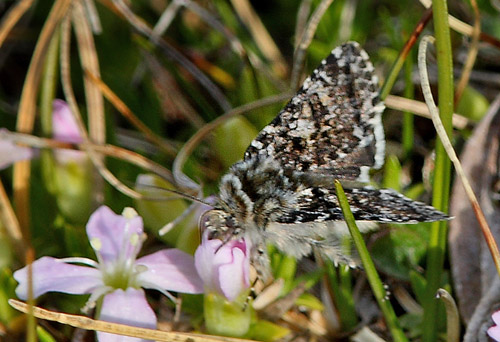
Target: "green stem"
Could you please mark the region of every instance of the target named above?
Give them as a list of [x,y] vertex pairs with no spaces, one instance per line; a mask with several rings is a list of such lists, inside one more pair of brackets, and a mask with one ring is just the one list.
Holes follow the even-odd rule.
[[[452,57],[447,5],[446,0],[433,0],[433,7],[438,69],[438,98],[440,117],[449,136],[452,129],[453,97],[454,99],[452,64]],[[423,342],[434,342],[437,338],[437,321],[438,303],[435,299],[435,294],[439,287],[442,277],[445,254],[447,230],[447,221],[441,221],[432,223],[428,250],[426,279],[427,277],[426,299],[424,303],[423,338]],[[439,139],[436,144],[436,156],[433,186],[433,206],[437,209],[447,213],[450,185],[450,178],[451,164]]]
[[385,318],[388,327],[393,337],[393,341],[398,342],[408,341],[400,326],[396,315],[387,297],[386,289],[381,281],[374,264],[371,258],[361,234],[356,224],[348,203],[347,198],[340,182],[336,179],[335,186],[340,206],[354,243],[358,252],[369,283],[380,308]]
[[43,71],[43,77],[41,85],[40,100],[40,110],[42,130],[45,137],[52,137],[52,103],[55,97],[57,85],[58,55],[59,35],[57,31],[53,36],[49,45]]
[[[408,158],[411,154],[413,150],[414,140],[414,127],[413,114],[409,112],[404,112],[403,121],[403,126],[402,141],[404,153],[405,158]],[[405,83],[406,85],[404,93],[405,98],[412,99],[414,98],[414,85],[412,81],[413,59],[412,61],[411,52],[409,58],[407,58],[405,62]]]
[[380,97],[383,101],[388,96],[392,87],[396,81],[399,73],[409,53],[411,48],[422,32],[424,28],[430,19],[432,15],[432,11],[427,10],[419,22],[416,26],[408,40],[391,68],[390,72],[385,81],[382,87],[380,94]]
[[[341,321],[343,331],[348,332],[355,328],[358,323],[357,313],[356,312],[354,303],[354,299],[352,295],[352,286],[350,273],[348,267],[343,268],[343,266],[335,267],[332,262],[327,262],[325,264],[330,288],[334,303]],[[338,270],[339,274],[336,274]]]

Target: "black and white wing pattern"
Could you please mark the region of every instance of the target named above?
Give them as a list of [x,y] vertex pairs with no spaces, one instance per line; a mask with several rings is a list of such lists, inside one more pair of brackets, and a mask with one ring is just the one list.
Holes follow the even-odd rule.
[[301,88],[272,122],[262,130],[245,152],[244,160],[248,160],[257,156],[271,158],[279,162],[280,166],[304,172],[318,172],[330,175],[334,178],[367,182],[369,168],[380,168],[384,163],[385,143],[381,117],[384,107],[379,98],[377,78],[374,74],[374,69],[366,52],[354,41],[337,47],[304,82]]
[[337,47],[305,81],[302,87],[272,122],[263,129],[245,152],[243,160],[233,165],[228,173],[221,180],[218,206],[205,214],[202,220],[204,228],[209,231],[209,237],[225,240],[245,238],[261,252],[254,255],[265,256],[265,249],[260,248],[267,243],[273,244],[284,252],[299,258],[310,253],[314,247],[335,261],[347,261],[336,246],[341,235],[345,233],[338,223],[344,220],[336,195],[333,181],[337,179],[343,182],[347,197],[356,220],[401,223],[410,223],[445,220],[448,216],[425,204],[411,200],[392,190],[367,187],[362,184],[369,181],[369,169],[383,166],[385,145],[381,116],[384,107],[379,98],[379,91],[373,67],[365,51],[357,43],[351,42]]
[[[346,188],[345,193],[351,208],[352,213],[356,220],[363,221],[371,221],[383,223],[399,223],[412,224],[420,222],[429,222],[448,219],[447,215],[437,211],[434,207],[412,200],[393,190],[389,189],[375,189],[368,187],[362,188]],[[276,222],[285,224],[307,222],[343,221],[343,216],[334,187],[313,187],[301,192],[298,201],[298,205],[277,218]]]

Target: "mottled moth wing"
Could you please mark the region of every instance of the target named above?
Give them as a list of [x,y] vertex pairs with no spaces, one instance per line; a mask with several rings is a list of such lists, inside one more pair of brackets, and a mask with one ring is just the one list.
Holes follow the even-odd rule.
[[392,190],[363,187],[363,182],[369,182],[369,168],[380,168],[384,163],[385,144],[381,115],[384,107],[379,98],[379,91],[373,67],[366,52],[354,41],[337,47],[305,81],[302,87],[272,122],[262,130],[246,151],[243,160],[233,165],[228,173],[221,179],[218,206],[204,215],[202,222],[210,238],[217,238],[225,241],[245,237],[253,246],[252,260],[260,271],[266,268],[268,260],[264,245],[271,243],[280,250],[297,258],[305,256],[316,250],[335,261],[349,263],[349,257],[344,255],[338,246],[341,238],[347,231],[342,225],[343,217],[334,188],[334,179],[342,181],[354,218],[360,221],[411,223],[449,219],[446,215],[425,204],[411,200]]
[[[419,222],[428,222],[448,219],[448,216],[438,211],[433,207],[420,202],[414,201],[395,191],[390,189],[375,189],[366,187],[364,188],[346,188],[345,193],[355,219],[361,221],[371,221],[385,223],[400,223],[411,224]],[[295,223],[312,222],[339,221],[343,220],[343,217],[335,190],[334,188],[309,188],[308,191],[303,191],[299,196],[297,208],[291,210],[277,219],[277,223]]]
[[281,167],[299,171],[327,174],[337,179],[353,180],[367,182],[369,169],[382,167],[384,161],[385,145],[381,116],[384,107],[378,96],[377,77],[373,74],[374,70],[367,54],[354,42],[349,42],[336,48],[304,82],[301,88],[272,122],[263,129],[245,152],[244,161],[257,157],[269,157],[279,162]]

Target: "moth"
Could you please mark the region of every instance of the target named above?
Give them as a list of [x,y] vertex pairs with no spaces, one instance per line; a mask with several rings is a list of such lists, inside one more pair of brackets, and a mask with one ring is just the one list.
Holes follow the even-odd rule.
[[[247,149],[242,160],[233,165],[220,181],[220,192],[217,205],[201,217],[202,229],[207,230],[210,239],[216,238],[225,241],[243,238],[252,245],[252,261],[260,274],[267,266],[266,243],[272,244],[285,253],[299,259],[311,253],[313,249],[337,263],[351,263],[350,258],[344,255],[339,247],[339,240],[348,233],[334,188],[334,180],[340,180],[343,185],[352,211],[356,220],[389,223],[412,223],[445,220],[449,217],[432,207],[412,200],[393,190],[387,189],[376,189],[368,185],[370,169],[378,169],[384,164],[385,142],[381,116],[385,107],[379,97],[379,89],[373,66],[366,52],[355,42],[348,42],[336,48],[304,82],[301,88],[270,124],[263,128]],[[362,223],[359,227],[366,231],[371,225]]]

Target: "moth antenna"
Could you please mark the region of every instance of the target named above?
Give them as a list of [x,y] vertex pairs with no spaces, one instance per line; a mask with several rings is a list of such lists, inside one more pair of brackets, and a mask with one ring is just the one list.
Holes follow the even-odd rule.
[[162,236],[166,234],[178,224],[186,218],[189,214],[193,212],[193,211],[196,207],[194,203],[193,203],[185,210],[184,210],[182,214],[178,216],[172,221],[163,226],[158,232],[159,235]]
[[[144,188],[155,189],[175,194],[182,198],[184,198],[192,201],[195,202],[206,205],[210,206],[212,205],[199,198],[195,196],[190,195],[177,190],[164,188],[163,187],[147,184],[148,185],[139,183],[135,185],[139,188]],[[174,200],[171,198],[163,198],[157,197],[159,198],[151,197],[146,197],[147,200],[154,200],[159,201]]]

